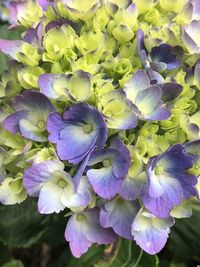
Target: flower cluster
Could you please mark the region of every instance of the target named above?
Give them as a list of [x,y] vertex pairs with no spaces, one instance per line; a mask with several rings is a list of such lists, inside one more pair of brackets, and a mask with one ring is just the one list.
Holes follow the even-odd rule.
[[59,213],[64,210],[71,216],[67,222],[65,237],[69,243],[73,256],[80,257],[93,243],[108,244],[114,242],[117,236],[133,240],[145,251],[150,254],[156,254],[164,247],[175,218],[191,217],[190,199],[198,197],[198,178],[200,171],[200,42],[198,31],[200,24],[200,5],[198,0],[101,0],[11,0],[9,6],[11,27],[20,27],[24,29],[21,40],[0,40],[0,51],[10,58],[8,71],[3,74],[0,87],[0,202],[6,205],[20,203],[28,196],[38,198],[38,211],[43,214]]

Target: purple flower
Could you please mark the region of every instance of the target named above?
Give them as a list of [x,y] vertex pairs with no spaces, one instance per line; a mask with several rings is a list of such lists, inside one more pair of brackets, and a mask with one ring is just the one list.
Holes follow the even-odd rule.
[[140,119],[145,120],[163,120],[167,119],[170,115],[170,111],[165,106],[162,100],[161,101],[162,95],[162,90],[158,84],[153,85],[152,86],[151,81],[147,74],[144,70],[139,70],[135,72],[135,73],[128,81],[124,86],[124,90],[126,94],[128,99],[138,108],[138,115]]
[[131,226],[134,219],[139,210],[140,206],[138,201],[127,201],[120,197],[121,196],[116,196],[116,197],[109,201],[101,208],[100,217],[100,223],[103,227],[107,228],[112,227],[115,233],[122,237],[132,240],[131,230]]
[[199,155],[197,155],[197,151],[199,148],[200,143],[199,140],[184,145],[178,144],[171,146],[167,151],[162,154],[152,158],[148,161],[147,167],[148,185],[142,199],[143,199],[144,206],[156,216],[162,218],[167,218],[174,207],[180,205],[183,199],[188,199],[192,196],[196,196],[197,192],[195,187],[197,183],[197,178],[193,175],[189,174],[188,170],[193,167],[193,164],[199,159]]
[[40,93],[36,91],[31,90],[27,90],[21,95],[16,97],[13,106],[15,108],[16,112],[8,116],[3,122],[3,127],[7,130],[14,134],[18,132],[24,137],[34,141],[43,142],[47,141],[46,126],[46,121],[50,112],[55,111],[55,109],[47,97]]
[[99,222],[99,211],[98,207],[93,209],[89,210],[78,213],[73,214],[69,220],[65,231],[65,237],[67,241],[69,241],[70,248],[73,255],[75,257],[79,258],[83,253],[87,252],[88,248],[94,243],[101,244],[107,244],[111,243],[115,241],[115,236],[114,232],[110,229],[108,229],[102,228]]
[[174,221],[172,217],[166,218],[168,219],[163,219],[157,218],[149,212],[145,210],[141,210],[137,215],[134,220],[132,226],[132,234],[136,242],[143,250],[149,254],[153,255],[159,252],[164,246],[167,240],[170,230],[169,228],[174,224]]
[[58,213],[65,208],[77,209],[81,210],[89,204],[91,200],[90,190],[90,186],[85,176],[81,177],[79,184],[76,189],[72,178],[69,174],[64,171],[64,164],[59,161],[54,161],[48,160],[31,166],[25,171],[23,179],[24,181],[24,185],[26,189],[28,194],[35,197],[39,196],[38,205],[38,209],[40,213],[48,214],[54,212]]
[[[160,72],[166,70],[171,70],[178,67],[180,64],[180,62],[177,57],[176,50],[178,51],[178,47],[173,48],[173,47],[166,43],[167,44],[161,44],[161,45],[157,47],[153,47],[150,53],[151,60],[150,65],[153,70]],[[180,48],[179,49],[180,51]]]
[[56,112],[49,115],[47,122],[47,128],[50,134],[48,140],[57,145],[57,150],[59,157],[63,160],[67,160],[71,163],[76,164],[78,163],[86,157],[86,155],[96,147],[100,147],[104,145],[106,141],[107,135],[107,130],[105,122],[100,112],[91,106],[84,103],[73,105],[65,111],[63,116]]
[[82,102],[87,100],[90,96],[91,90],[91,78],[89,73],[79,70],[80,71],[76,71],[72,74],[43,74],[39,77],[38,82],[39,86],[44,94],[48,97],[54,99],[56,99],[62,101],[78,101]]
[[128,171],[130,164],[130,154],[128,150],[123,148],[124,146],[120,139],[116,138],[111,143],[111,147],[106,149],[99,149],[92,152],[91,156],[88,163],[89,169],[87,172],[87,176],[93,188],[94,192],[98,194],[101,198],[110,199],[116,195],[119,191]]
[[148,57],[147,51],[145,47],[144,40],[144,34],[142,30],[138,30],[137,35],[137,48],[138,56],[139,56],[142,63],[145,67],[147,70],[150,66],[153,70],[160,72],[162,72],[166,70],[170,70],[176,68],[180,65],[180,60],[179,62],[178,56],[181,56],[183,52],[181,48],[182,47],[175,46],[177,47],[173,47],[166,43],[162,44],[161,45],[157,47],[153,47]]

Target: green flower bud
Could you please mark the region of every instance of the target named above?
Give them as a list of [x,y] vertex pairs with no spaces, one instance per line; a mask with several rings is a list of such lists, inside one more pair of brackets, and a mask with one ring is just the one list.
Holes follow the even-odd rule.
[[144,18],[145,20],[153,25],[157,24],[158,21],[160,17],[160,13],[159,12],[156,8],[153,8],[151,9],[146,13]]
[[127,26],[128,28],[132,28],[136,22],[138,14],[138,10],[136,6],[137,5],[132,4],[131,8],[124,9],[119,9],[117,13],[115,14],[114,19],[116,23],[116,25],[122,24]]
[[134,36],[134,34],[132,30],[125,25],[123,24],[119,24],[118,26],[113,29],[112,33],[114,37],[118,42],[122,44],[127,42],[131,40]]
[[123,58],[119,59],[118,63],[115,65],[114,72],[120,75],[121,76],[122,76],[127,73],[131,73],[132,69],[132,65],[129,59],[127,58]]
[[45,49],[45,51],[42,57],[43,61],[49,61],[53,63],[64,56],[68,48],[73,48],[74,46],[74,41],[76,37],[77,37],[75,32],[70,25],[63,25],[60,27],[56,27],[49,30],[45,35],[43,40],[43,44]]
[[157,0],[156,1],[154,0],[134,0],[134,2],[136,5],[139,11],[139,14],[142,14],[146,12],[155,6],[157,2]]
[[121,59],[122,58],[127,58],[131,59],[135,53],[136,48],[134,44],[131,42],[127,43],[126,43],[120,46],[119,51]]
[[171,11],[177,13],[180,11],[187,2],[187,0],[175,0],[177,1],[171,0],[159,0],[160,5],[163,10],[167,11]]
[[[4,73],[1,78],[0,87],[0,98],[3,98],[2,101],[7,100],[8,100],[13,97],[20,93],[21,89],[21,87],[17,79],[17,76],[15,68],[13,68],[9,71],[5,72]],[[1,103],[1,99],[0,101]]]
[[21,63],[22,63],[29,66],[36,66],[38,65],[41,58],[41,56],[38,52],[38,48],[35,47],[29,44],[24,42],[21,47],[22,51],[17,53],[17,57]]
[[26,27],[30,27],[34,25],[37,25],[39,20],[41,19],[43,15],[43,11],[41,7],[38,5],[37,1],[30,0],[25,3],[23,3],[22,8],[18,11],[17,16],[17,20],[18,18],[19,23]]
[[15,177],[17,178],[13,178],[9,177],[5,178],[0,186],[0,199],[2,200],[1,202],[5,205],[9,205],[18,203],[18,204],[22,202],[27,198],[27,194],[24,188],[23,189],[23,184],[22,175]]
[[103,31],[109,21],[109,17],[107,13],[106,12],[104,7],[100,7],[102,8],[98,9],[94,17],[93,18],[93,28],[95,32],[102,31]]
[[38,88],[38,77],[42,74],[44,73],[43,69],[39,67],[34,67],[24,66],[20,68],[19,67],[17,75],[20,85],[26,89],[34,88]]

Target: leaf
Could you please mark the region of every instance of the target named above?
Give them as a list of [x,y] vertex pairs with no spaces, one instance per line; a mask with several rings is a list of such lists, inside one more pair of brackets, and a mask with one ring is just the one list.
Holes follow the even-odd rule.
[[2,267],[24,267],[23,263],[21,261],[15,260],[11,260],[13,261],[10,261],[3,265]]
[[141,249],[136,245],[134,241],[127,240],[123,239],[120,239],[115,250],[114,254],[110,257],[108,259],[99,261],[95,266],[96,267],[147,267],[145,266],[152,267],[158,267],[158,260],[157,256],[151,256],[145,253],[141,253]]
[[11,257],[10,253],[6,247],[2,245],[4,244],[0,243],[0,266],[2,266],[2,264],[3,264],[11,259]]
[[169,240],[167,246],[174,258],[181,262],[191,260],[195,260],[200,261],[200,233],[199,229],[200,215],[200,205],[197,201],[192,203],[193,214],[191,218],[182,219],[178,220],[177,218],[176,223],[172,229]]
[[43,223],[45,219],[45,216],[39,214],[37,210],[37,204],[33,199],[29,199],[22,203],[23,204],[8,206],[1,206],[0,209],[0,240],[6,245],[13,247],[28,247],[36,243],[40,239],[43,234],[45,230]]
[[104,248],[104,246],[97,246],[93,245],[88,251],[88,252],[81,257],[82,258],[77,259],[73,257],[69,258],[71,259],[66,262],[68,263],[66,267],[83,267],[87,266],[88,267],[92,267],[102,256]]

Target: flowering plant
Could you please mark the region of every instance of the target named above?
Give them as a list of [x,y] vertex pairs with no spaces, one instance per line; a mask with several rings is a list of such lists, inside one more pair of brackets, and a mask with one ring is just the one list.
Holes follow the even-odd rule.
[[9,4],[9,20],[12,28],[20,27],[24,31],[20,40],[0,40],[0,51],[9,57],[9,70],[3,74],[0,86],[0,121],[1,125],[0,148],[1,155],[0,176],[0,202],[5,205],[21,203],[28,197],[36,198],[38,202],[38,211],[42,214],[60,213],[64,210],[70,218],[66,221],[65,238],[68,242],[73,256],[78,258],[86,252],[92,244],[113,244],[118,236],[137,243],[146,253],[153,255],[161,251],[167,241],[168,236],[176,218],[191,217],[191,200],[198,199],[198,177],[200,173],[200,63],[200,42],[198,34],[198,28],[200,24],[200,6],[198,0],[180,0],[176,1],[154,0],[54,0],[12,0]]

